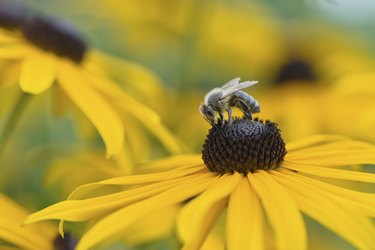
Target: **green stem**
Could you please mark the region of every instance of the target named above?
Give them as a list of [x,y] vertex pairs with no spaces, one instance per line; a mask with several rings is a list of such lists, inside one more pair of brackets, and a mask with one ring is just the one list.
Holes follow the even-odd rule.
[[10,137],[10,136],[15,129],[17,125],[18,120],[19,120],[29,101],[31,99],[32,95],[24,92],[21,92],[16,102],[14,107],[11,110],[4,122],[2,131],[0,137],[0,153],[1,155],[3,151]]

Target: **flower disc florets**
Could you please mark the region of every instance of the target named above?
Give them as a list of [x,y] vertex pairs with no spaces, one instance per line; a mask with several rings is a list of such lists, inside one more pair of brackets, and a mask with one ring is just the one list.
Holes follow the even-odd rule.
[[202,159],[210,171],[222,174],[236,171],[245,174],[249,172],[253,172],[258,169],[263,169],[265,170],[274,169],[280,166],[284,159],[286,152],[285,144],[276,123],[269,121],[264,122],[257,119],[251,120],[235,118],[231,125],[226,121],[224,125],[216,124],[210,129],[204,144],[202,152]]

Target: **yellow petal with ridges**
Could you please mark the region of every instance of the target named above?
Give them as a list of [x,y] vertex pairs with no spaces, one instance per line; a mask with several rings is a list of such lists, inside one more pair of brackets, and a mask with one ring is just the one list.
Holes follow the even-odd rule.
[[201,178],[199,174],[195,177],[193,176],[187,180],[172,188],[160,194],[123,208],[105,217],[89,229],[83,236],[77,246],[76,250],[80,250],[89,249],[109,237],[125,229],[145,216],[153,212],[168,206],[176,204],[198,195],[210,186],[217,178],[211,176],[208,178]]
[[300,249],[302,250],[307,248],[307,242],[306,229],[300,212],[295,201],[287,191],[266,172],[261,170],[253,174],[247,174],[251,185],[254,189],[262,202],[263,206],[275,233],[276,243],[277,249],[285,250],[294,249]]
[[335,179],[349,180],[354,181],[364,182],[375,183],[375,174],[355,171],[348,170],[334,169],[326,167],[313,166],[305,164],[299,164],[288,162],[283,163],[283,167],[303,173],[309,174],[317,176]]
[[[213,225],[215,217],[219,215],[218,213],[222,211],[224,205],[225,207],[228,198],[240,180],[240,174],[236,172],[232,175],[230,174],[226,174],[222,176],[217,180],[202,194],[187,204],[182,210],[177,222],[177,229],[181,239],[185,244],[183,249],[198,249],[202,244],[209,231]],[[213,220],[207,221],[208,216]],[[216,215],[212,217],[211,215]]]
[[314,165],[334,167],[355,165],[362,164],[375,164],[375,147],[374,149],[344,150],[329,150],[322,152],[306,152],[293,155],[288,153],[285,158],[286,161],[294,162],[300,164],[306,163],[310,165]]
[[232,250],[255,249],[260,250],[264,249],[264,221],[263,217],[264,217],[261,205],[259,199],[250,184],[247,178],[242,178],[242,179],[231,195],[229,200],[226,224],[226,230],[227,246],[228,250]]
[[327,190],[305,183],[305,178],[299,180],[299,175],[277,174],[273,174],[273,178],[286,187],[294,198],[302,211],[336,233],[349,242],[360,249],[375,249],[375,228],[370,219],[366,218],[361,212],[361,210],[355,207],[348,207],[341,203],[340,200],[327,194]]
[[77,188],[69,195],[68,199],[75,199],[80,198],[84,195],[91,192],[95,189],[102,186],[109,185],[118,185],[122,186],[133,185],[141,185],[150,183],[159,182],[188,175],[195,173],[200,172],[213,176],[216,174],[210,172],[201,166],[197,167],[193,167],[188,169],[177,170],[173,170],[166,172],[149,174],[137,175],[132,175],[112,178],[94,183],[85,184]]
[[[191,174],[200,172],[196,169],[190,169],[186,171],[179,171],[171,173],[159,174],[137,175],[127,176],[114,178],[94,183],[86,184],[76,188],[68,197],[68,200],[73,200],[80,199],[87,195],[92,193],[95,190],[101,187],[108,185],[118,185],[122,186],[131,185],[140,185],[154,183],[165,183],[162,181],[172,181],[174,179],[190,175]],[[206,172],[202,172],[201,175],[214,176],[213,173]]]
[[42,51],[34,50],[30,50],[25,57],[22,62],[20,70],[20,75],[19,80],[20,88],[25,92],[33,94],[39,94],[43,92],[49,88],[56,79],[56,67],[57,62],[54,55]]
[[304,149],[309,148],[313,146],[324,144],[328,143],[341,141],[349,139],[347,137],[339,135],[326,135],[322,134],[324,135],[318,135],[306,136],[300,139],[297,139],[293,141],[287,143],[286,147],[289,153],[290,152],[291,152]]
[[296,181],[300,181],[301,183],[305,183],[318,188],[326,191],[326,193],[331,195],[345,199],[354,203],[358,206],[364,207],[365,205],[368,209],[372,209],[374,215],[375,213],[375,194],[369,193],[365,193],[352,190],[336,186],[301,175],[286,169],[279,169],[276,171],[272,171],[272,174],[279,175],[283,174],[287,177],[296,178]]
[[[25,224],[36,222],[41,220],[52,219],[59,219],[73,221],[84,221],[113,211],[122,207],[158,194],[171,188],[182,182],[188,181],[191,177],[187,176],[143,186],[137,187],[116,193],[97,197],[80,200],[68,200],[57,203],[50,206],[31,215],[26,219]],[[203,178],[210,178],[212,175],[199,175]]]
[[58,76],[59,84],[72,100],[77,105],[93,124],[97,129],[102,137],[107,149],[107,157],[108,157],[118,154],[122,148],[124,140],[124,128],[121,120],[117,113],[113,109],[113,107],[93,88],[89,84],[87,79],[83,75],[78,67],[74,64],[72,62],[60,60]]

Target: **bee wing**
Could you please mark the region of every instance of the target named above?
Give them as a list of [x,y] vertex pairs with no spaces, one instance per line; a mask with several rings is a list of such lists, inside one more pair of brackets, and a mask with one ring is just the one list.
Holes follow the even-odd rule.
[[238,78],[235,78],[231,80],[224,84],[221,88],[224,89],[231,88],[231,87],[239,84],[240,82],[240,77],[236,77]]
[[219,98],[222,100],[238,91],[239,91],[245,88],[249,87],[258,83],[258,81],[244,81],[246,82],[239,83],[235,85],[228,88],[222,90],[222,96]]

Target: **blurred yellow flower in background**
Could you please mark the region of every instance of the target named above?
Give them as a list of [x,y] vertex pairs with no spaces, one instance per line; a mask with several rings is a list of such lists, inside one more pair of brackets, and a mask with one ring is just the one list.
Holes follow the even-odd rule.
[[[21,226],[24,220],[30,213],[24,208],[0,192],[0,204],[1,208],[0,219],[0,239],[11,244],[8,249],[12,249],[11,246],[16,246],[20,249],[31,249],[35,250],[46,249],[54,249],[53,243],[58,234],[57,229],[53,225],[46,222],[41,223],[32,226],[28,228]],[[6,249],[4,243],[0,243],[1,249]]]
[[[123,147],[124,133],[123,123],[125,123],[122,113],[132,116],[165,144],[168,150],[175,153],[179,151],[179,147],[166,129],[161,123],[159,116],[153,111],[123,91],[113,82],[104,76],[100,70],[95,70],[95,62],[106,56],[94,51],[87,51],[87,45],[73,27],[59,20],[39,14],[26,18],[22,22],[20,28],[22,32],[0,29],[0,59],[13,65],[18,62],[19,70],[19,76],[13,75],[15,84],[18,78],[21,89],[27,93],[40,94],[49,88],[56,81],[60,87],[88,118],[100,133],[107,147],[107,156],[118,154]],[[137,76],[143,69],[138,65],[124,62],[123,64],[132,67],[129,72],[134,71]],[[144,71],[145,79],[150,75],[149,71]],[[49,36],[42,36],[48,32]],[[102,64],[107,63],[104,59]],[[14,72],[4,72],[12,74]],[[86,67],[86,63],[90,65]]]

